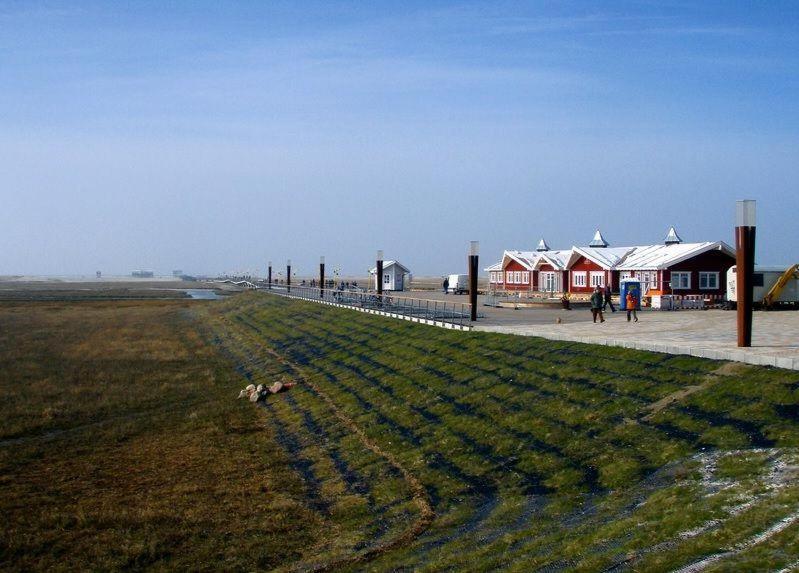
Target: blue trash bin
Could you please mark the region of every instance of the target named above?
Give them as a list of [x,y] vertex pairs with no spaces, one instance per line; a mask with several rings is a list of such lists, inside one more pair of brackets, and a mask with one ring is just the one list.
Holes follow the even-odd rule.
[[[620,282],[620,310],[641,310],[641,284],[639,280],[635,279],[622,279]],[[630,293],[636,298],[636,305],[634,309],[627,307],[627,294]]]

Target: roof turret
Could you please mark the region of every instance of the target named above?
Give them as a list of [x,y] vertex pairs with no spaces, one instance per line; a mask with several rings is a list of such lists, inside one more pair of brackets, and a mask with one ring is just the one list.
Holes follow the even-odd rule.
[[541,238],[536,249],[537,252],[540,252],[549,251],[550,249],[549,245],[546,242],[544,238]]
[[678,244],[682,243],[682,240],[677,233],[674,226],[671,226],[664,241],[665,245]]
[[588,247],[601,248],[605,248],[609,246],[609,244],[604,238],[598,228],[592,240],[589,244]]

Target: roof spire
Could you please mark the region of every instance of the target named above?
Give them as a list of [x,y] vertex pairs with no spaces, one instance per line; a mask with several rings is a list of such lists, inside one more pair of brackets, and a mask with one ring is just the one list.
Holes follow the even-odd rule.
[[549,251],[550,249],[549,245],[548,245],[543,237],[540,240],[536,249],[537,252]]
[[598,228],[592,240],[589,244],[589,247],[602,248],[608,247],[609,245],[602,235]]
[[682,243],[682,240],[677,233],[674,226],[671,226],[664,241],[665,245],[678,244]]

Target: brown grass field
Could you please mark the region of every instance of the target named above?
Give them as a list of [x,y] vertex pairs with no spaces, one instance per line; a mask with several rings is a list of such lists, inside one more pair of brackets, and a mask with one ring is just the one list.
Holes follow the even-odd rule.
[[191,316],[198,301],[138,301],[134,302],[0,303],[0,514],[0,570],[85,570],[140,569],[153,565],[175,569],[249,570],[272,567],[295,558],[319,534],[319,520],[302,503],[302,487],[292,475],[285,452],[276,446],[257,408],[244,408],[230,396],[241,381],[197,331]]

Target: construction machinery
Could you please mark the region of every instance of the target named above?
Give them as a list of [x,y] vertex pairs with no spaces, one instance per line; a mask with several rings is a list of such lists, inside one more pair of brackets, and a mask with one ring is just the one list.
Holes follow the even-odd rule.
[[[780,307],[799,308],[799,264],[793,264],[787,268],[783,267],[755,267],[753,278],[753,298],[756,307],[770,309]],[[732,266],[727,272],[727,292],[728,308],[735,308],[737,299],[736,286],[736,267]]]

